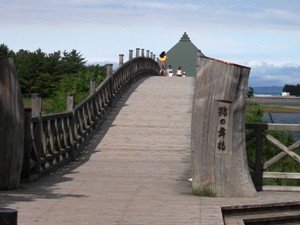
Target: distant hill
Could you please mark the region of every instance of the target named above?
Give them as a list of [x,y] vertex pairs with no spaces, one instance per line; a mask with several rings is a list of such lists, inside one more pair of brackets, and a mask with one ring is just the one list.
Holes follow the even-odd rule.
[[96,65],[103,66],[107,64],[113,64],[113,67],[114,69],[118,67],[118,63],[117,62],[105,61],[100,61],[102,62],[98,61],[100,62],[88,62],[87,61],[86,66],[92,65]]
[[259,87],[253,87],[254,91],[254,94],[272,95],[281,95],[283,88],[283,86],[263,86]]

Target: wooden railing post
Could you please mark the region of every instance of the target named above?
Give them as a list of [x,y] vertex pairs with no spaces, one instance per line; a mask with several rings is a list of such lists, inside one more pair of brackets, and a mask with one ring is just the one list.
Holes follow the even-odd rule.
[[133,57],[133,50],[129,50],[129,59],[130,61]]
[[124,57],[124,54],[119,54],[119,65],[122,65],[124,63],[124,59],[123,61]]
[[32,113],[32,117],[41,117],[42,113],[42,99],[41,94],[37,93],[32,93],[31,96],[31,103]]
[[141,57],[145,57],[144,53],[144,49],[141,49]]
[[76,123],[74,110],[73,110],[75,106],[75,94],[73,93],[68,93],[67,96],[67,104],[66,111],[72,113],[72,116],[70,120],[69,121],[71,137],[70,139],[71,141],[72,149],[70,153],[72,159],[76,159],[78,154],[77,151],[77,145],[76,147],[77,140],[77,136]]
[[95,78],[91,78],[90,81],[90,95],[94,94],[96,89],[96,79]]
[[139,57],[140,56],[140,52],[139,54],[140,51],[140,48],[136,48],[136,57]]
[[114,79],[112,75],[113,73],[113,69],[112,71],[113,64],[108,64],[106,65],[106,69],[107,71],[106,76],[111,78],[109,82],[109,96],[110,100],[109,101],[109,105],[113,104],[112,103],[113,96],[114,92],[114,86],[113,88],[114,83],[113,79]]
[[71,112],[74,108],[75,104],[75,94],[73,93],[68,93],[67,98],[67,106],[66,110],[67,112]]
[[31,132],[31,119],[32,117],[31,110],[32,112],[31,108],[24,108],[25,113],[24,116],[24,153],[22,170],[21,177],[24,179],[30,178],[31,164],[31,153],[33,146]]
[[42,101],[41,94],[37,93],[32,93],[31,96],[31,103],[32,113],[32,117],[37,117],[38,119],[38,123],[33,139],[34,137],[34,141],[38,158],[40,158],[43,147],[43,140],[44,135],[43,133],[41,116],[42,118]]
[[150,52],[150,58],[153,59],[153,52]]
[[112,71],[113,64],[106,64],[106,77],[110,77],[112,75],[113,69]]
[[146,57],[149,58],[149,52],[151,51],[147,50],[146,51]]
[[156,55],[154,53],[153,56],[153,60],[155,60]]
[[262,127],[257,127],[259,128],[255,129],[255,156],[254,175],[254,184],[257,191],[262,191],[263,179],[263,165],[262,161],[263,147],[263,138],[264,128]]

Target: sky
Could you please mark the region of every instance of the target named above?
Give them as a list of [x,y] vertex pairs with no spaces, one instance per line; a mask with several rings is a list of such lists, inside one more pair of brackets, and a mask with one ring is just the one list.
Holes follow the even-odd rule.
[[34,51],[39,48],[48,53],[60,50],[70,50],[75,49],[82,53],[89,63],[98,62],[118,62],[118,54],[125,54],[125,59],[128,59],[128,50],[138,48],[148,49],[158,55],[162,51],[167,51],[179,41],[183,33],[187,32],[192,42],[207,56],[251,67],[249,86],[268,86],[300,83],[300,0],[159,0],[38,0],[0,0],[0,42],[5,44],[11,49],[15,51],[23,49]]

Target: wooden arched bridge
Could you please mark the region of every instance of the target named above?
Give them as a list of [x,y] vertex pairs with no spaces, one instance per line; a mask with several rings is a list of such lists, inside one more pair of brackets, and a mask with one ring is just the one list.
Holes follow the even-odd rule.
[[[191,167],[191,126],[193,107],[195,79],[191,77],[158,77],[159,66],[155,60],[155,55],[137,49],[136,57],[129,51],[129,60],[124,63],[122,54],[119,60],[119,66],[113,73],[111,64],[107,66],[107,77],[97,88],[92,81],[90,96],[78,105],[74,106],[74,96],[69,95],[66,113],[47,115],[41,115],[41,99],[39,95],[33,95],[31,109],[26,109],[23,119],[24,139],[21,166],[23,170],[12,168],[20,174],[15,176],[10,164],[6,166],[3,162],[17,156],[1,153],[1,186],[0,200],[0,224],[14,224],[5,222],[5,208],[18,210],[18,223],[24,225],[53,224],[57,225],[78,224],[82,225],[99,224],[115,225],[184,224],[206,225],[241,224],[271,224],[267,222],[274,220],[296,224],[300,221],[300,196],[299,187],[263,186],[263,178],[299,179],[299,174],[293,173],[263,172],[283,157],[292,157],[295,161],[300,162],[299,157],[295,152],[300,146],[299,141],[288,148],[269,134],[265,134],[267,130],[287,130],[300,131],[300,125],[266,124],[247,124],[248,134],[247,140],[255,140],[256,154],[254,162],[249,161],[249,169],[258,193],[253,197],[238,196],[229,198],[206,196],[212,192],[202,192],[203,196],[192,195],[192,184],[188,179],[194,176]],[[0,65],[0,76],[2,84],[10,82],[2,76],[14,76],[13,61],[8,58],[2,58]],[[262,141],[268,141],[283,150],[267,161],[262,161]],[[0,143],[1,152],[5,150],[7,143],[14,144],[16,139]],[[10,132],[0,127],[1,135],[6,137]],[[24,181],[19,184],[18,176]],[[0,102],[1,107],[6,102]],[[0,119],[3,124],[6,120]]]

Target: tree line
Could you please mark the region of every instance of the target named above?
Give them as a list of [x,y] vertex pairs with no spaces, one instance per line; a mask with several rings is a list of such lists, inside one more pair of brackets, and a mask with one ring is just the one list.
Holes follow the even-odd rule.
[[295,85],[285,84],[284,88],[283,89],[284,92],[289,92],[290,94],[291,95],[296,96],[300,96],[300,84]]
[[[88,80],[93,76],[99,82],[105,78],[105,69],[98,65],[93,65],[87,66],[85,58],[83,57],[81,53],[74,49],[70,52],[66,51],[55,51],[52,53],[45,53],[40,48],[35,51],[32,51],[21,49],[16,52],[12,51],[6,44],[0,44],[0,56],[8,56],[13,57],[15,61],[17,74],[23,96],[29,97],[31,93],[41,93],[45,98],[53,97],[62,92],[61,88],[63,87],[63,91],[68,92],[81,92],[88,91]],[[68,82],[70,89],[66,88],[64,83]]]

